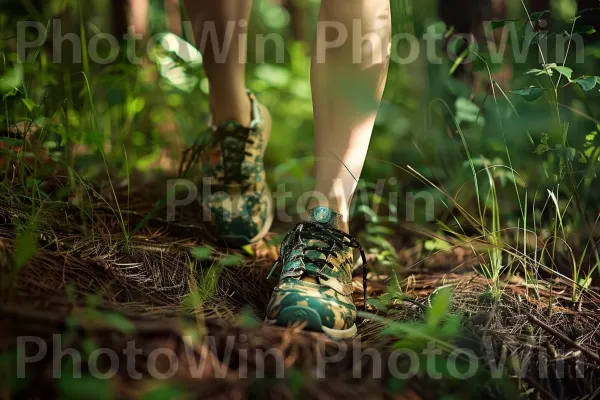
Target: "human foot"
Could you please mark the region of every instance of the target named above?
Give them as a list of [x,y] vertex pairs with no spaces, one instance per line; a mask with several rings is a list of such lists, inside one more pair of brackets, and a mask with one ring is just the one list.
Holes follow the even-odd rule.
[[352,299],[352,273],[354,261],[353,249],[359,249],[365,266],[366,261],[361,247],[354,238],[338,229],[342,219],[341,215],[325,207],[318,207],[309,211],[309,218],[307,222],[302,222],[286,235],[281,247],[281,253],[271,272],[281,263],[282,269],[279,283],[273,293],[267,309],[266,322],[277,325],[286,326],[298,322],[305,322],[307,330],[323,332],[334,338],[349,338],[356,334],[356,308]]
[[249,92],[251,107],[251,123],[246,127],[235,121],[226,121],[211,128],[211,139],[208,145],[203,169],[204,185],[209,185],[211,191],[203,199],[204,205],[209,209],[212,223],[216,229],[219,239],[231,246],[241,246],[257,242],[267,234],[273,221],[272,196],[266,180],[263,157],[267,146],[271,128],[271,120],[267,109],[258,103],[254,95]]

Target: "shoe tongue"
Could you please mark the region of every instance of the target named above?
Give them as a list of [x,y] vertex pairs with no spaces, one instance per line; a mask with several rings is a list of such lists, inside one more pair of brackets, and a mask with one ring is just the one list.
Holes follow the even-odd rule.
[[233,133],[241,129],[243,129],[243,126],[238,122],[234,120],[229,120],[221,123],[213,128],[216,131],[228,133]]
[[342,215],[328,208],[324,207],[316,207],[308,211],[308,222],[315,222],[334,229],[339,229],[342,219]]
[[244,147],[249,136],[249,129],[243,126],[236,121],[230,120],[222,123],[215,127],[216,137],[231,150],[235,152],[244,152]]
[[[338,230],[343,220],[343,216],[340,214],[326,207],[316,207],[308,211],[308,216],[307,220],[314,223]],[[327,259],[328,257],[322,252],[314,250],[310,250],[305,253],[308,258],[317,259]],[[314,239],[309,241],[308,245],[323,248],[330,249],[331,244],[317,239]],[[312,268],[319,271],[322,268],[308,262],[305,267]],[[310,276],[306,276],[301,280],[307,280],[311,281],[315,279]],[[343,252],[343,248],[337,248],[336,252]]]

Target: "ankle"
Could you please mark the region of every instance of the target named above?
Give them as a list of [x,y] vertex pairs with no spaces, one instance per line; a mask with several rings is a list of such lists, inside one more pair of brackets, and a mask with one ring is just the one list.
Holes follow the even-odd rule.
[[216,94],[210,96],[210,107],[213,125],[217,126],[226,121],[235,121],[243,126],[247,127],[250,125],[252,118],[252,108],[250,99],[245,91],[242,93],[229,96],[218,95]]
[[319,207],[325,207],[342,216],[338,224],[338,229],[344,232],[349,233],[349,207],[346,202],[342,199],[338,197],[332,197],[328,198],[325,197],[321,198],[314,198],[309,204],[307,211]]

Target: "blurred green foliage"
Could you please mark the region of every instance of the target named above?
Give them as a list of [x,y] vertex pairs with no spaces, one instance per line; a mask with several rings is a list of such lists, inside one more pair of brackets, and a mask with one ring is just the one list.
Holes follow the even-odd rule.
[[[501,215],[510,224],[516,225],[520,207],[514,184],[532,201],[543,201],[546,190],[557,186],[567,200],[577,194],[581,209],[566,217],[577,226],[585,224],[581,208],[590,212],[585,218],[595,220],[600,192],[595,190],[600,106],[593,76],[598,75],[599,45],[592,42],[585,43],[585,63],[575,63],[575,50],[566,59],[577,82],[558,91],[558,108],[546,90],[531,89],[546,78],[528,72],[534,67],[543,72],[534,42],[525,64],[505,62],[489,66],[494,74],[504,71],[510,79],[498,80],[500,85],[489,91],[489,75],[482,61],[487,60],[485,48],[479,50],[470,79],[451,74],[454,62],[446,58],[441,64],[428,63],[423,50],[415,62],[405,65],[391,63],[387,86],[362,179],[369,182],[396,177],[395,185],[388,184],[384,190],[398,192],[399,219],[405,218],[406,192],[429,192],[436,200],[435,219],[447,220],[452,213],[442,202],[444,196],[428,183],[399,167],[407,165],[441,187],[468,210],[476,215],[477,195],[459,127],[478,171],[491,164],[498,183],[497,194]],[[51,157],[92,179],[106,168],[98,151],[102,149],[109,167],[125,179],[133,169],[159,174],[154,166],[181,141],[187,146],[206,133],[208,84],[202,70],[201,57],[191,51],[187,56],[170,52],[159,45],[152,48],[150,59],[139,67],[126,62],[124,45],[117,61],[103,66],[90,61],[84,52],[81,64],[69,59],[70,41],[62,42],[63,63],[53,63],[50,41],[29,56],[28,63],[18,63],[14,39],[18,20],[32,19],[48,26],[50,18],[62,17],[64,32],[85,33],[86,41],[95,33],[112,30],[114,13],[107,1],[96,0],[88,4],[74,0],[56,0],[45,2],[2,1],[0,16],[3,39],[0,43],[0,90],[2,97],[1,125],[9,130],[11,125],[45,127],[37,132]],[[317,0],[296,1],[297,7],[305,11],[309,25],[307,42],[295,40],[290,28],[294,21],[287,9],[277,1],[255,0],[249,38],[248,86],[257,92],[274,117],[273,134],[266,157],[272,183],[286,183],[296,191],[310,189],[313,137],[311,94],[309,81],[310,45],[319,5]],[[453,30],[439,19],[437,1],[392,0],[393,32],[421,35],[429,28],[444,33]],[[577,9],[573,0],[555,0],[549,15],[551,32],[570,31]],[[268,43],[264,53],[257,51],[255,36],[274,32],[282,34],[286,41],[284,63],[277,63],[274,46]],[[149,18],[153,35],[167,32],[165,9],[161,2],[153,0]],[[506,0],[508,18],[524,26],[527,15],[519,0]],[[558,73],[564,61],[549,43],[547,64],[556,63]],[[73,146],[85,146],[91,151],[73,156]],[[426,222],[424,210],[416,209],[416,222]],[[406,43],[398,43],[400,55],[408,51]],[[542,223],[540,212],[530,222]],[[111,55],[99,45],[101,56]],[[361,98],[359,87],[351,95]],[[574,24],[585,32],[591,28]],[[5,137],[6,145],[16,138]],[[163,40],[176,40],[168,34]],[[511,41],[513,47],[524,46]]]

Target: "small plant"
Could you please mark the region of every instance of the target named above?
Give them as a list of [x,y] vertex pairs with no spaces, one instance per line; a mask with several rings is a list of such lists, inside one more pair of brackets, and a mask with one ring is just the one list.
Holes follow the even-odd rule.
[[[567,33],[569,41],[564,58],[560,63],[548,62],[539,42],[557,35],[534,31],[534,24],[550,11],[530,13],[520,29],[531,27],[533,37],[525,40],[527,45],[538,47],[542,66],[525,71],[524,78],[533,79],[535,83],[525,88],[509,91],[527,102],[533,102],[544,96],[548,98],[553,120],[553,132],[542,133],[538,143],[527,133],[535,155],[547,158],[540,163],[551,186],[549,200],[554,209],[552,233],[552,246],[549,252],[550,267],[542,266],[557,274],[554,262],[558,242],[563,243],[568,250],[571,263],[574,302],[580,298],[582,289],[589,287],[592,275],[598,268],[597,262],[582,275],[583,256],[591,250],[594,260],[599,259],[595,245],[591,245],[591,237],[585,246],[584,254],[578,261],[568,243],[565,215],[569,212],[576,215],[575,221],[581,221],[591,236],[595,225],[589,222],[587,212],[580,197],[581,189],[590,190],[592,180],[596,178],[595,170],[600,156],[595,145],[596,131],[587,135],[582,148],[574,148],[569,137],[569,125],[562,116],[559,93],[569,87],[579,88],[583,94],[588,94],[598,87],[600,76],[581,75],[575,79],[573,69],[566,65],[574,33],[588,34],[596,32],[590,27],[581,27],[576,24],[583,14],[592,10],[583,10],[572,19],[571,30]],[[508,165],[485,162],[483,157],[478,161],[472,158],[462,126],[465,122],[474,124],[481,121],[480,113],[472,106],[466,107],[466,101],[457,102],[455,121],[456,129],[462,141],[474,182],[475,195],[478,205],[478,217],[470,217],[459,207],[468,222],[477,221],[481,237],[488,245],[486,262],[482,263],[483,274],[491,281],[489,297],[498,300],[502,292],[500,278],[504,272],[513,272],[513,263],[520,264],[528,281],[535,282],[538,269],[546,258],[546,244],[539,249],[536,241],[533,258],[528,252],[528,238],[531,234],[528,228],[528,221],[532,221],[535,227],[538,214],[529,215],[527,188],[513,166],[509,147],[505,137],[500,105],[497,98],[497,93],[503,96],[513,113],[520,117],[515,106],[504,90],[493,77],[488,55],[477,53],[474,46],[468,46],[450,70],[451,74],[468,55],[475,55],[475,70],[486,70],[492,83],[491,90],[503,137]],[[503,228],[501,217],[498,188],[495,181],[507,179],[513,182],[522,225],[516,229],[523,231],[522,251],[518,236],[514,245],[503,238],[502,233],[514,228]],[[476,168],[482,160],[488,179],[488,193],[483,195]],[[492,29],[505,27],[510,21],[494,21]],[[558,197],[567,193],[566,207],[559,203]],[[450,232],[466,240],[467,236],[448,228]],[[525,188],[525,201],[523,204],[520,186]],[[498,175],[497,170],[509,171]],[[579,182],[586,182],[582,187]],[[594,118],[581,114],[589,119]],[[523,8],[528,11],[522,1]]]
[[[390,240],[396,234],[390,223],[386,224],[378,214],[377,210],[380,210],[382,205],[391,213],[395,213],[394,209],[395,205],[390,204],[378,193],[374,185],[365,184],[363,190],[356,196],[357,200],[353,205],[354,215],[363,215],[365,223],[364,229],[360,234],[363,243],[368,244],[366,250],[369,255],[375,257],[378,265],[387,266],[393,269],[399,267],[399,261],[397,251],[395,247]],[[374,189],[373,193],[368,193],[368,189]]]
[[[243,257],[237,254],[232,254],[218,255],[213,247],[204,246],[191,249],[191,255],[196,260],[189,265],[192,270],[190,285],[190,291],[183,301],[186,309],[194,313],[200,310],[211,297],[218,293],[219,285],[219,278],[224,268],[243,264],[244,260]],[[200,262],[207,261],[211,263],[209,268],[200,269],[199,273],[195,273]]]
[[431,303],[431,307],[427,308],[425,314],[423,322],[395,322],[369,313],[363,312],[358,313],[363,317],[382,323],[384,327],[381,333],[388,336],[393,336],[399,338],[394,347],[398,349],[406,348],[418,351],[422,350],[426,347],[427,343],[431,341],[440,346],[441,349],[449,352],[456,348],[450,343],[455,339],[459,332],[461,325],[461,318],[455,315],[449,314],[452,296],[452,290],[445,288],[435,294]]

